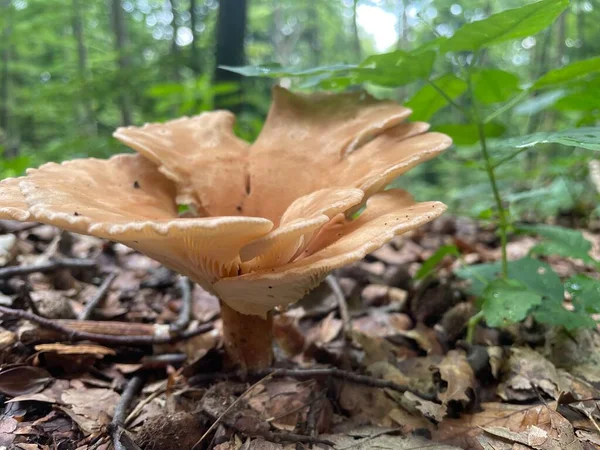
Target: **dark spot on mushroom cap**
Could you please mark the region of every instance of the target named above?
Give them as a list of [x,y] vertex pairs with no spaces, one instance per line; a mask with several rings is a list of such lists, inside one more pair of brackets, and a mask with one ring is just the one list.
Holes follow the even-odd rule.
[[239,213],[240,212],[242,211],[242,206],[237,206],[236,209]]
[[272,289],[274,287],[272,286],[268,286],[269,289]]
[[74,212],[74,216],[79,216],[81,215],[77,212]]
[[140,188],[140,185],[138,181],[136,181],[138,180],[134,181],[133,186],[133,188],[138,189]]

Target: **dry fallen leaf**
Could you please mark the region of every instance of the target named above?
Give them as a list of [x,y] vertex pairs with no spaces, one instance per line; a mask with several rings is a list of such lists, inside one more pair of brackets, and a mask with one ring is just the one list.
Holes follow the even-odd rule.
[[510,357],[506,363],[504,380],[498,388],[498,395],[505,400],[510,401],[522,401],[538,399],[540,394],[544,393],[548,395],[553,399],[557,399],[561,392],[565,392],[564,384],[555,366],[539,353],[531,349],[525,348],[512,348]]
[[471,401],[475,383],[475,376],[471,367],[467,360],[466,355],[463,351],[455,350],[450,350],[442,360],[434,369],[438,372],[441,379],[446,382],[447,386],[445,391],[438,394],[438,397],[442,402],[445,405],[452,401],[467,403]]
[[18,366],[5,369],[0,371],[0,392],[13,397],[22,395],[33,394],[42,391],[46,385],[52,381],[53,377],[45,370],[41,368],[30,366]]
[[561,434],[565,435],[564,440],[571,441],[568,437],[568,427],[572,436],[572,425],[558,413],[552,409],[553,405],[516,405],[501,403],[485,403],[481,405],[483,411],[472,414],[464,414],[459,418],[445,418],[433,433],[433,439],[437,442],[445,442],[460,446],[468,450],[480,450],[485,448],[478,442],[478,438],[486,429],[496,427],[504,428],[514,433],[527,432],[534,426],[545,431],[548,435],[557,436]]

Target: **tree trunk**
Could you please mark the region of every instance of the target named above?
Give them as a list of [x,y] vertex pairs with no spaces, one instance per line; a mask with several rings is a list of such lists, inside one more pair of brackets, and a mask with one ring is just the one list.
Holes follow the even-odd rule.
[[78,72],[79,79],[81,86],[81,91],[80,93],[83,111],[81,115],[81,122],[85,124],[86,134],[93,135],[97,133],[97,127],[92,100],[88,94],[88,85],[90,78],[87,61],[87,51],[84,38],[83,17],[83,13],[81,7],[80,0],[72,0],[73,20],[72,27],[77,46]]
[[[214,79],[215,83],[224,82],[236,82],[240,84],[240,93],[241,89],[242,76],[219,68],[220,65],[239,66],[244,65],[245,61],[245,53],[244,44],[247,16],[247,4],[246,0],[221,0],[219,6],[216,33],[216,65],[214,75]],[[218,108],[225,107],[235,111],[239,111],[241,107],[241,94],[234,96],[216,96],[214,105]]]
[[1,63],[0,66],[0,143],[3,143],[5,147],[4,158],[16,157],[18,153],[18,145],[14,141],[11,130],[11,115],[9,103],[10,99],[10,77],[9,66],[11,62],[11,42],[10,38],[12,34],[12,9],[10,0],[3,0],[1,9],[5,22],[4,28],[2,31],[2,52],[0,58]]
[[173,36],[171,46],[171,56],[173,73],[173,77],[174,81],[178,83],[181,81],[180,66],[180,51],[179,46],[177,43],[177,36],[179,27],[178,23],[179,17],[178,3],[177,0],[168,0],[169,5],[173,16]]
[[357,16],[357,12],[358,0],[354,0],[353,7],[352,19],[353,33],[353,41],[354,51],[358,62],[362,60],[362,53],[359,34],[358,29]]
[[196,29],[197,25],[197,0],[190,0],[189,8],[190,20],[190,25],[193,39],[191,43],[190,50],[190,67],[195,74],[199,74],[200,70],[199,58],[198,47],[198,38]]
[[318,13],[315,5],[309,3],[307,10],[307,13],[309,28],[306,33],[308,42],[311,50],[311,64],[314,68],[321,64],[322,56],[322,46],[319,33],[320,29]]
[[120,80],[118,89],[120,89],[119,100],[121,115],[121,124],[125,126],[132,124],[131,111],[131,102],[128,91],[129,87],[129,77],[130,59],[127,53],[127,47],[128,43],[127,30],[124,13],[120,0],[111,0],[111,7],[112,24],[114,35],[114,43],[118,58],[118,64]]

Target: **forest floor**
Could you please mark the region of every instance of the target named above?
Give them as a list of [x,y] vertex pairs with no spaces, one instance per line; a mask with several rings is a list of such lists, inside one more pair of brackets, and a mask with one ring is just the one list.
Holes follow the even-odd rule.
[[[0,222],[0,449],[151,449],[286,450],[311,448],[355,450],[376,449],[600,449],[600,333],[594,329],[572,334],[542,327],[531,320],[500,330],[478,325],[471,345],[464,340],[467,321],[474,312],[474,299],[465,294],[465,282],[452,276],[452,269],[462,263],[472,264],[499,260],[500,252],[495,232],[466,219],[445,216],[427,227],[393,241],[360,262],[340,270],[298,304],[275,315],[276,369],[250,375],[228,370],[223,356],[217,299],[149,259],[121,245],[89,237],[64,233],[45,225]],[[416,283],[413,277],[421,265],[440,245],[455,244],[462,252],[462,262],[448,256],[433,274]],[[563,278],[586,270],[579,261],[557,258],[548,261]],[[509,244],[509,258],[525,257],[536,240],[519,236]],[[600,253],[600,234],[586,233],[593,242],[596,259]]]

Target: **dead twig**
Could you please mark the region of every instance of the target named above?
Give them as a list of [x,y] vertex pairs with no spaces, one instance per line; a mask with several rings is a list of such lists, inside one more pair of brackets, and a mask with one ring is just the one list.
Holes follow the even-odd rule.
[[241,395],[218,417],[213,417],[214,422],[194,445],[191,450],[195,450],[212,431],[223,419],[233,408],[251,392],[254,388],[275,375],[275,372],[271,372],[263,377],[258,381],[251,386]]
[[196,384],[217,379],[244,379],[248,377],[263,377],[271,373],[275,377],[290,377],[298,379],[304,379],[328,377],[337,378],[346,381],[371,387],[387,389],[402,393],[407,392],[411,392],[423,399],[433,401],[437,400],[436,396],[425,393],[418,392],[405,385],[402,385],[389,380],[385,380],[365,375],[360,375],[352,372],[334,368],[302,369],[290,369],[269,368],[245,373],[241,371],[231,372],[219,372],[195,375],[188,380],[190,385]]
[[123,392],[114,412],[113,418],[109,426],[109,428],[113,444],[115,450],[125,450],[130,449],[130,446],[122,443],[121,439],[123,435],[126,416],[126,414],[129,409],[134,398],[142,388],[144,383],[144,378],[141,376],[135,376],[130,379]]
[[337,302],[338,309],[340,310],[340,317],[342,321],[344,333],[345,338],[348,340],[352,339],[352,320],[348,311],[348,304],[346,301],[346,297],[337,279],[334,275],[328,275],[325,277],[325,281],[333,293]]
[[100,334],[74,330],[64,326],[54,321],[23,310],[17,310],[0,306],[0,314],[5,316],[18,318],[32,321],[43,327],[51,329],[65,335],[69,341],[76,341],[87,340],[106,345],[118,345],[139,346],[150,345],[169,344],[184,340],[211,330],[213,327],[212,323],[203,324],[192,330],[172,336],[136,336],[132,335],[126,336],[120,336]]
[[278,443],[286,442],[297,443],[324,444],[330,446],[334,446],[334,442],[327,440],[312,436],[286,432],[275,432],[268,430],[255,430],[257,429],[247,430],[238,426],[231,421],[222,419],[227,412],[218,418],[209,414],[207,411],[203,411],[214,420],[219,418],[228,427],[234,429],[237,433],[242,433],[254,438],[259,437],[271,442]]
[[107,276],[99,287],[94,297],[86,304],[84,309],[78,316],[78,320],[88,320],[91,316],[94,310],[102,301],[105,297],[112,283],[117,276],[117,272],[112,272]]
[[170,325],[169,329],[173,332],[178,332],[188,327],[192,317],[192,289],[190,281],[187,277],[181,276],[178,282],[179,289],[181,293],[182,301],[178,319]]
[[4,279],[16,276],[28,275],[32,273],[47,273],[62,269],[70,269],[74,268],[81,269],[89,269],[95,267],[97,263],[96,260],[90,259],[62,258],[57,258],[41,263],[28,266],[15,266],[5,267],[0,269],[0,279]]

